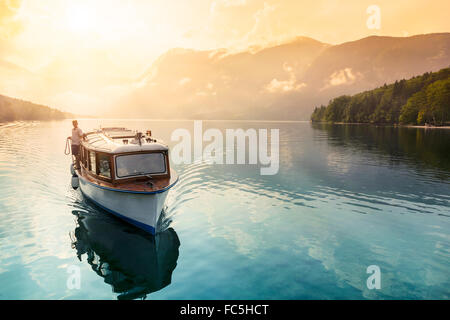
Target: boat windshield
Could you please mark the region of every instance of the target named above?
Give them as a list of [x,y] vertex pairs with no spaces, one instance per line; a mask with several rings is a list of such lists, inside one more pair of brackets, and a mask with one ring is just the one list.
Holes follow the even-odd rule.
[[161,174],[166,172],[166,168],[165,157],[163,153],[147,153],[145,154],[138,154],[118,156],[116,158],[117,177],[120,178],[135,176],[157,174]]

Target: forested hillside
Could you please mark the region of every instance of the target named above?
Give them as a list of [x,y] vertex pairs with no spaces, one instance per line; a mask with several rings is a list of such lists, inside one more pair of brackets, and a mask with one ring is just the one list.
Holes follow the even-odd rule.
[[12,98],[6,96],[0,95],[0,122],[14,121],[19,120],[56,120],[68,118],[73,116],[72,114],[64,112],[41,105],[35,104],[30,102]]
[[450,68],[446,68],[437,72],[427,73],[407,80],[403,80],[368,91],[363,92],[352,96],[344,95],[331,100],[328,106],[323,106],[316,108],[311,116],[312,121],[355,123],[396,124],[416,124],[421,125],[425,124],[442,125],[450,122]]

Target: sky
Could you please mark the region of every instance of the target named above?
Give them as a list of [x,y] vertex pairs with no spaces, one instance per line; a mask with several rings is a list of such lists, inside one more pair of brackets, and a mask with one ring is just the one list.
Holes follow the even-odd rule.
[[[396,0],[345,0],[318,0],[312,1],[290,0],[127,0],[0,0],[0,61],[11,63],[47,79],[46,85],[37,89],[7,85],[0,89],[0,94],[22,95],[39,103],[56,104],[72,111],[85,103],[94,102],[95,94],[105,89],[105,83],[113,93],[117,88],[111,86],[111,78],[117,86],[137,78],[162,54],[171,48],[180,47],[200,50],[226,48],[232,51],[240,51],[253,46],[262,47],[284,42],[299,36],[307,36],[326,43],[337,44],[373,35],[404,36],[427,33],[450,31],[450,1]],[[74,72],[87,83],[93,82],[88,88],[61,89],[57,96],[55,87],[61,86],[61,81],[71,83]],[[379,8],[379,28],[369,28],[367,21],[374,11],[367,11],[372,4]]]

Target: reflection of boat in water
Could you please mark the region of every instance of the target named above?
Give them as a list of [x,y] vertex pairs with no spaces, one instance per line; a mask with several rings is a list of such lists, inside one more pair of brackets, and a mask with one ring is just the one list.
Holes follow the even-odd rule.
[[118,299],[128,299],[145,298],[147,294],[160,290],[170,284],[172,273],[177,264],[180,243],[176,233],[171,227],[155,235],[149,234],[133,226],[122,223],[114,217],[105,215],[92,215],[74,211],[78,224],[73,234],[72,247],[76,249],[78,258],[82,261],[82,255],[87,253],[87,261],[98,275],[104,278],[105,282],[111,285],[114,293],[119,293]]

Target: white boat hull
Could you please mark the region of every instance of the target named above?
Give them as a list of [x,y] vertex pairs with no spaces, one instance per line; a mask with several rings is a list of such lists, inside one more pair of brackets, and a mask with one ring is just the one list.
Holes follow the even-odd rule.
[[79,185],[83,194],[100,207],[109,212],[150,233],[155,234],[158,221],[166,199],[169,190],[165,190],[157,193],[142,193],[124,192],[102,187],[88,181],[84,177],[79,177]]

